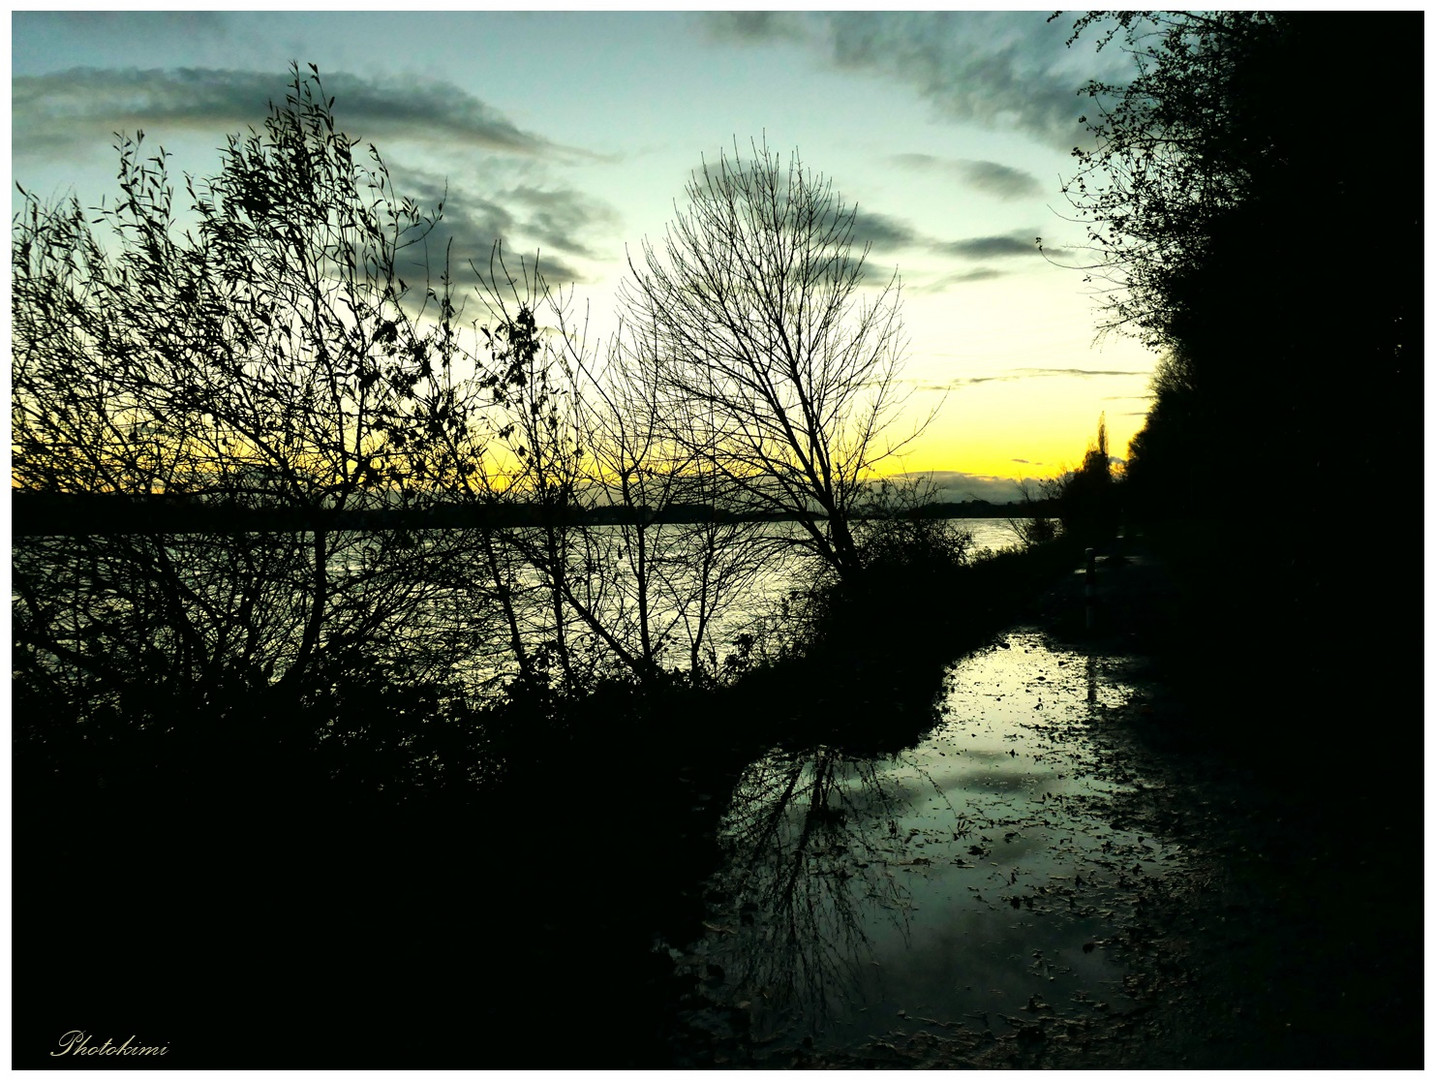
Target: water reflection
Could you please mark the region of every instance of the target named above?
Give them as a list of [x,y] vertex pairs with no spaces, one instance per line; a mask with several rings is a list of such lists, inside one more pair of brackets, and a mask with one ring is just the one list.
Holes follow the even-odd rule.
[[1119,829],[1104,808],[1128,780],[1115,774],[1094,733],[1111,729],[1104,715],[1125,702],[1127,691],[1106,661],[1048,647],[1036,634],[1012,634],[1004,643],[952,666],[939,701],[942,719],[915,745],[897,754],[873,754],[829,746],[803,752],[773,751],[749,767],[736,786],[720,833],[724,868],[713,878],[706,935],[687,955],[711,1002],[744,1012],[753,1047],[784,1047],[810,1035],[817,1046],[849,1046],[921,1025],[996,1031],[1036,1014],[1074,1016],[1121,1005],[1123,970],[1099,944],[1118,933],[1117,921],[1132,908],[1132,880],[1154,881],[1182,862],[1178,847]]
[[[923,865],[927,860],[909,855],[913,833],[899,825],[914,793],[883,760],[851,755],[833,747],[798,753],[776,750],[748,768],[736,786],[722,833],[727,868],[714,882],[715,908],[728,916],[717,924],[707,958],[735,995],[751,1000],[760,1038],[796,1021],[807,1030],[817,1030],[865,996],[864,991],[879,975],[871,941],[876,922],[907,940],[911,894],[898,870],[904,865]],[[949,805],[955,836],[968,830],[967,821]]]

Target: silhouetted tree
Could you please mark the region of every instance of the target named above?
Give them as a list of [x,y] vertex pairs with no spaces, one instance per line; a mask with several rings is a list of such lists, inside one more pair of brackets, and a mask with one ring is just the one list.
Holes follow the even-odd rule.
[[737,514],[743,507],[684,403],[667,401],[641,355],[619,334],[603,352],[589,346],[570,312],[569,296],[551,291],[536,267],[511,275],[497,251],[483,279],[489,323],[481,330],[492,351],[494,368],[511,374],[490,418],[508,452],[502,470],[504,497],[537,513],[536,523],[504,529],[491,543],[517,554],[517,564],[538,587],[514,610],[524,624],[516,646],[526,680],[548,683],[533,661],[541,660],[558,673],[557,690],[585,693],[606,677],[650,683],[678,672],[702,680],[722,671],[713,637],[727,613],[762,573],[778,570],[784,553],[771,528]]
[[[1127,85],[1091,85],[1087,124],[1095,146],[1077,152],[1078,169],[1067,190],[1097,253],[1090,271],[1110,283],[1107,321],[1168,352],[1154,385],[1156,401],[1130,455],[1138,509],[1186,554],[1191,596],[1223,595],[1263,629],[1271,649],[1231,662],[1261,664],[1253,683],[1320,688],[1321,705],[1329,707],[1346,672],[1361,671],[1365,660],[1391,670],[1419,666],[1409,634],[1393,633],[1408,650],[1397,663],[1391,645],[1366,632],[1422,562],[1422,530],[1415,492],[1422,454],[1423,23],[1421,13],[1225,12],[1098,13],[1079,18],[1073,31],[1128,50],[1137,68]],[[1333,537],[1331,509],[1357,499],[1399,508],[1396,528],[1383,527],[1380,559],[1345,559]],[[1230,606],[1211,605],[1183,619],[1196,641],[1218,641],[1199,620],[1220,617]],[[1367,709],[1373,690],[1346,679],[1344,687]]]
[[317,73],[301,78],[296,67],[290,91],[257,132],[229,137],[215,177],[186,180],[191,223],[182,233],[163,151],[145,159],[139,137],[120,141],[119,199],[88,214],[74,201],[50,207],[26,193],[12,229],[13,344],[12,359],[13,484],[21,490],[78,496],[185,499],[213,509],[283,514],[289,529],[17,541],[14,619],[23,670],[70,699],[113,708],[136,696],[199,695],[215,703],[277,682],[298,691],[321,669],[360,649],[370,657],[401,649],[411,667],[447,672],[457,639],[425,649],[455,628],[441,599],[454,584],[454,563],[442,537],[357,533],[334,524],[338,514],[359,509],[382,511],[437,497],[441,479],[433,450],[472,419],[472,391],[452,373],[459,350],[447,286],[428,287],[423,244],[436,219],[396,194],[377,150],[357,159],[353,140],[337,126]]
[[876,588],[900,588],[914,580],[928,580],[968,564],[976,548],[971,530],[959,520],[926,512],[938,504],[938,489],[929,476],[902,479],[884,478],[869,485],[859,505],[860,516],[851,526],[865,572],[879,571],[886,582],[879,581]]
[[1093,268],[1108,284],[1106,326],[1132,329],[1150,345],[1166,345],[1181,314],[1182,298],[1173,287],[1174,279],[1202,260],[1215,227],[1246,196],[1254,163],[1270,150],[1273,132],[1260,124],[1246,82],[1257,76],[1251,62],[1281,30],[1280,16],[1251,10],[1208,13],[1158,12],[1091,13],[1077,20],[1069,44],[1087,31],[1097,31],[1099,51],[1117,39],[1135,64],[1136,74],[1126,85],[1092,81],[1085,89],[1090,112],[1080,119],[1096,143],[1092,149],[1074,148],[1077,172],[1062,188],[1087,225]]
[[[1075,151],[1079,169],[1065,190],[1088,227],[1096,274],[1110,283],[1106,325],[1127,329],[1155,347],[1180,350],[1185,373],[1180,407],[1162,381],[1141,450],[1150,479],[1159,447],[1195,439],[1209,463],[1235,434],[1243,459],[1278,468],[1284,478],[1277,498],[1265,484],[1252,503],[1300,519],[1324,498],[1387,475],[1391,451],[1413,459],[1419,453],[1421,377],[1422,52],[1420,14],[1223,12],[1094,13],[1077,20],[1073,36],[1097,33],[1099,45],[1119,42],[1138,66],[1126,85],[1091,84],[1087,125],[1096,145]],[[1351,416],[1383,416],[1384,445],[1325,447]],[[1384,147],[1379,168],[1358,154],[1333,153],[1333,132],[1352,132],[1367,145]],[[1198,502],[1235,494],[1217,473],[1208,471],[1191,494]],[[1339,71],[1348,85],[1382,87],[1379,99],[1332,92],[1328,74]],[[1315,237],[1340,237],[1340,260],[1312,257]],[[1155,429],[1181,416],[1182,438],[1166,439]],[[1184,486],[1194,478],[1183,464],[1172,482]]]
[[795,154],[787,161],[755,143],[750,159],[721,157],[716,166],[704,165],[687,186],[688,204],[671,224],[661,248],[646,242],[620,294],[634,344],[655,374],[664,412],[680,412],[701,427],[682,434],[716,453],[715,462],[732,485],[763,506],[798,517],[806,544],[847,580],[862,569],[848,522],[864,476],[896,447],[885,440],[900,400],[896,378],[902,354],[899,289],[895,275],[868,300],[861,298],[867,249],[853,251],[855,210],[840,199],[829,180],[807,170]]
[[1025,478],[1018,483],[1022,505],[1029,510],[1026,516],[1007,519],[1007,525],[1017,539],[1020,548],[1028,550],[1055,540],[1060,532],[1060,519],[1054,513],[1057,498],[1060,494],[1060,478],[1037,480]]
[[1062,478],[1058,490],[1057,507],[1065,532],[1090,545],[1108,541],[1115,533],[1120,516],[1117,487],[1112,471],[1104,415],[1100,419],[1095,440],[1089,447],[1079,468]]
[[728,624],[726,618],[741,598],[752,608],[762,577],[783,572],[788,552],[773,526],[746,513],[758,507],[724,474],[708,409],[700,402],[674,401],[665,392],[647,342],[635,341],[626,326],[611,344],[603,369],[590,371],[590,388],[586,395],[599,436],[594,443],[594,483],[626,511],[616,529],[621,541],[624,592],[643,656],[651,667],[681,650],[691,676],[714,677],[722,671],[715,638],[723,631],[729,640],[749,627]]

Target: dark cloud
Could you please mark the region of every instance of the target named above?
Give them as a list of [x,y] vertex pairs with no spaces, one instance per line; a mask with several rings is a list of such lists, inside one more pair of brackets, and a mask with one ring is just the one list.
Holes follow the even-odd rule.
[[[866,245],[876,251],[887,252],[903,249],[962,259],[1002,259],[1020,256],[1040,256],[1033,234],[1026,232],[1016,232],[1004,235],[971,238],[957,241],[941,241],[924,235],[908,224],[891,216],[875,213],[859,213],[855,218],[853,236],[854,247],[860,250]],[[929,291],[958,283],[985,280],[999,276],[1004,272],[984,266],[946,276],[923,289]]]
[[867,72],[910,85],[942,115],[995,128],[1016,127],[1054,146],[1069,148],[1083,139],[1078,117],[1084,110],[1078,91],[1089,77],[1124,78],[1130,62],[1115,49],[1096,55],[1087,43],[1066,48],[1072,17],[1049,22],[1046,14],[1033,11],[934,11],[900,12],[840,11],[789,13],[780,17],[756,18],[747,13],[708,16],[707,28],[714,36],[747,43],[769,40],[799,40],[838,68]]
[[887,215],[869,212],[860,212],[855,217],[852,239],[854,247],[860,249],[867,244],[879,251],[898,249],[927,243],[911,226]]
[[958,168],[959,160],[940,158],[934,155],[922,153],[904,153],[891,156],[891,160],[898,165],[910,168],[924,170],[954,170]]
[[[1025,232],[999,236],[981,237],[958,241],[941,241],[925,236],[908,224],[890,216],[873,213],[859,213],[855,219],[853,236],[854,246],[860,250],[863,245],[870,245],[873,250],[883,252],[905,249],[964,259],[1009,258],[1015,256],[1040,255],[1032,236]],[[939,292],[953,285],[989,280],[1003,275],[1007,271],[981,266],[976,268],[943,276],[917,288],[922,292]]]
[[112,43],[118,36],[153,35],[179,32],[188,37],[222,38],[228,33],[226,14],[215,11],[199,11],[66,10],[62,11],[17,11],[12,13],[12,30],[19,30],[26,34],[80,31],[102,35]]
[[1093,369],[1071,368],[1030,368],[1021,370],[1032,376],[1083,377],[1142,376],[1149,374],[1147,371],[1126,369]]
[[958,162],[973,187],[1004,199],[1010,199],[1040,195],[1042,190],[1036,178],[1028,172],[994,162],[977,160]]
[[[954,471],[939,470],[931,472],[898,474],[891,479],[905,479],[933,489],[937,501],[958,502],[981,500],[994,504],[1008,504],[1022,502],[1023,496],[1020,481],[1008,478]],[[1041,469],[1042,463],[1027,463]]]
[[[271,100],[282,100],[287,88],[285,73],[188,68],[140,71],[81,68],[55,74],[17,77],[12,80],[12,147],[15,154],[50,154],[61,148],[89,146],[97,136],[109,142],[110,132],[152,129],[162,133],[234,131],[262,123]],[[400,79],[367,79],[341,72],[322,75],[324,92],[336,99],[335,114],[346,130],[358,138],[439,143],[450,149],[478,149],[530,156],[575,153],[522,130],[482,101],[449,83],[436,80]]]
[[588,258],[599,256],[585,235],[592,231],[616,230],[620,223],[618,214],[611,208],[570,189],[521,186],[505,190],[501,195],[506,201],[527,210],[525,229],[541,246]]
[[585,280],[571,260],[593,256],[591,231],[602,231],[616,220],[614,212],[576,192],[553,188],[539,189],[515,187],[501,192],[497,199],[489,199],[423,170],[393,169],[396,189],[431,211],[443,202],[442,218],[427,240],[427,254],[436,268],[448,252],[450,280],[462,290],[481,283],[490,272],[489,260],[496,243],[501,243],[510,270],[517,276],[522,266],[532,270],[536,262],[546,282],[557,287]]
[[918,291],[927,293],[944,291],[951,286],[992,280],[1007,275],[1007,271],[986,267],[979,267],[970,271],[954,274],[946,275],[919,288]]
[[802,40],[804,34],[799,15],[793,12],[751,11],[705,12],[704,24],[711,37],[720,39],[757,42],[778,39]]
[[901,279],[900,268],[892,263],[876,263],[871,260],[866,260],[860,265],[858,282],[861,286],[872,289],[883,289],[890,285],[903,287]]
[[893,160],[898,165],[920,171],[938,171],[950,174],[958,181],[984,193],[1006,200],[1042,195],[1042,188],[1036,177],[1026,171],[991,161],[967,159],[946,159],[919,153],[894,155]]
[[[469,261],[485,266],[494,243],[500,240],[515,257],[524,252],[531,266],[536,251],[541,251],[544,275],[554,285],[583,280],[574,260],[593,256],[597,242],[616,228],[617,214],[609,207],[561,185],[543,182],[544,160],[573,153],[520,129],[481,101],[444,82],[411,80],[368,80],[338,72],[322,76],[325,94],[335,98],[335,118],[352,136],[379,143],[399,196],[411,197],[428,213],[444,203],[443,218],[426,239],[425,251],[410,250],[408,274],[419,277],[426,258],[436,283],[446,251],[451,253],[450,276],[457,286],[477,283]],[[182,132],[219,136],[261,124],[271,101],[286,92],[286,74],[198,69],[106,71],[79,68],[60,75],[13,79],[13,141],[17,153],[50,154],[86,143],[108,147],[111,132],[147,129],[160,141]],[[445,181],[437,172],[404,166],[420,149],[464,175],[466,151],[486,151],[484,166],[492,185],[482,193]]]
[[941,253],[968,258],[1000,258],[1018,256],[1041,256],[1035,241],[1035,234],[1031,232],[1016,232],[1006,235],[980,237],[940,244],[936,247]]

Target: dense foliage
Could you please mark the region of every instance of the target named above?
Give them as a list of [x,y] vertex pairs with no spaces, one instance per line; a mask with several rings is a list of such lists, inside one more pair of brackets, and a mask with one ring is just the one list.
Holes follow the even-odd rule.
[[[1077,170],[1065,190],[1088,227],[1094,260],[1089,273],[1107,289],[1106,323],[1165,351],[1147,424],[1132,443],[1126,480],[1131,514],[1168,534],[1193,573],[1191,622],[1210,643],[1221,612],[1241,611],[1264,628],[1271,650],[1253,659],[1315,688],[1370,654],[1366,628],[1381,617],[1383,598],[1402,594],[1420,571],[1423,354],[1422,18],[1420,14],[1222,13],[1152,12],[1084,15],[1073,31],[1130,54],[1136,74],[1127,85],[1092,84],[1087,122],[1094,146],[1076,151]],[[1380,560],[1354,559],[1332,515],[1357,506],[1396,510],[1378,541]]]
[[[1421,429],[1422,54],[1420,17],[1229,12],[1094,14],[1078,20],[1074,35],[1101,31],[1100,44],[1119,43],[1136,61],[1137,75],[1127,86],[1091,85],[1088,124],[1096,148],[1076,151],[1078,168],[1066,191],[1088,226],[1098,274],[1110,285],[1107,326],[1131,331],[1168,354],[1156,383],[1156,407],[1134,450],[1130,479],[1152,501],[1169,501],[1180,490],[1189,509],[1232,500],[1306,518],[1321,503],[1368,493],[1412,493]],[[1380,87],[1379,96],[1340,92],[1339,86]],[[1379,425],[1380,439],[1359,434]],[[1271,473],[1270,482],[1241,479]]]

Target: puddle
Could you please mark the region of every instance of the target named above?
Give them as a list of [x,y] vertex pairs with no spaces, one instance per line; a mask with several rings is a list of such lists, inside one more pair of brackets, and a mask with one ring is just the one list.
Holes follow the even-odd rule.
[[1124,970],[1105,949],[1140,896],[1133,884],[1181,871],[1183,851],[1146,835],[1112,827],[1102,815],[1111,797],[1141,779],[1104,755],[1094,735],[1110,711],[1127,703],[1131,690],[1107,663],[1052,646],[1036,632],[1020,632],[951,666],[945,679],[938,724],[917,746],[891,757],[864,759],[830,748],[799,755],[776,751],[750,766],[735,787],[720,833],[726,863],[711,885],[706,934],[681,958],[717,1014],[740,1017],[756,1059],[809,1041],[818,1050],[854,1048],[893,1033],[957,1028],[1002,1035],[1041,1016],[1074,1018],[1122,1011],[1133,1003],[1123,991]]

